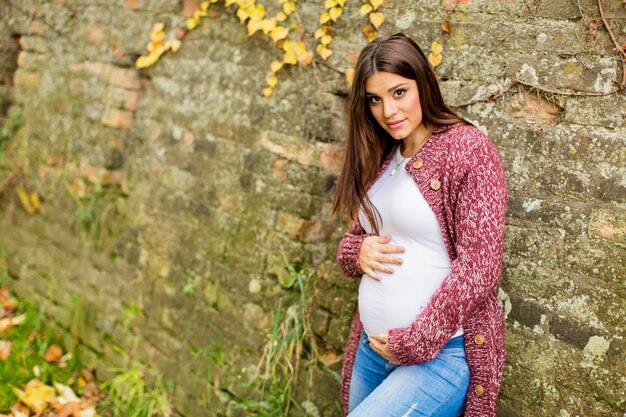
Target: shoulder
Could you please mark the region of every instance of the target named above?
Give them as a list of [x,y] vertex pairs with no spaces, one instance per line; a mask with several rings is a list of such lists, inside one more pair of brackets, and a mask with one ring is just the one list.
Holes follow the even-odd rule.
[[460,125],[444,126],[440,127],[442,138],[451,154],[462,159],[471,153],[495,149],[495,146],[485,133],[476,127],[470,124],[458,124]]

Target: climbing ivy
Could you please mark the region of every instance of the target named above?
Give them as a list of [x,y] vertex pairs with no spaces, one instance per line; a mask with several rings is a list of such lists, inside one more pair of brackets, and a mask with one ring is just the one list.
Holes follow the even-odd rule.
[[[154,23],[147,46],[148,53],[139,57],[136,62],[136,68],[146,68],[155,64],[166,51],[177,52],[185,35],[199,26],[205,17],[217,17],[217,12],[213,9],[221,4],[225,7],[235,6],[237,10],[236,14],[241,24],[246,25],[248,38],[260,31],[271,40],[281,50],[282,58],[272,61],[266,80],[266,85],[262,91],[264,96],[269,97],[278,82],[277,73],[287,65],[309,66],[313,61],[314,55],[302,38],[301,22],[297,12],[297,0],[276,0],[282,8],[274,15],[268,18],[265,6],[254,0],[205,0],[200,3],[198,9],[185,22],[185,27],[172,28],[167,34],[163,23]],[[319,25],[313,36],[313,40],[317,42],[315,50],[322,61],[326,61],[332,54],[333,26],[342,14],[347,0],[325,0],[324,10],[319,17]],[[363,29],[363,33],[369,43],[378,37],[378,29],[384,21],[384,15],[380,10],[384,0],[367,0],[361,6],[360,15],[368,20]],[[353,76],[353,69],[348,69],[345,73],[347,82],[351,84]]]

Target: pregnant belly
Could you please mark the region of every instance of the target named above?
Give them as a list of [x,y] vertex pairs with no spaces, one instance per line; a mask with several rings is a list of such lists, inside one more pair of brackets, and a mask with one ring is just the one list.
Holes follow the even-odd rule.
[[384,333],[393,328],[405,327],[411,324],[426,305],[443,280],[450,272],[450,267],[446,265],[428,265],[423,262],[408,256],[403,256],[404,261],[402,266],[393,265],[394,274],[378,273],[382,280],[377,281],[364,274],[360,283],[358,301],[360,317],[367,335],[373,335]]

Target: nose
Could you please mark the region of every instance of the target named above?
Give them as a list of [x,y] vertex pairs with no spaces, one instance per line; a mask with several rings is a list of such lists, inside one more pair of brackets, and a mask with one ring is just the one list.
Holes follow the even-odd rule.
[[383,110],[384,116],[386,119],[390,119],[391,117],[397,113],[397,108],[393,100],[390,100],[386,102],[383,102]]

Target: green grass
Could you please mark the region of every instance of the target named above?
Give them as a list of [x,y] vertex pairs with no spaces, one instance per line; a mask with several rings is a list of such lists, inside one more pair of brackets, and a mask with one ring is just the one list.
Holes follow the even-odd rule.
[[140,366],[137,362],[133,362],[129,370],[121,369],[116,370],[119,374],[111,380],[102,384],[101,388],[107,393],[107,397],[98,405],[98,410],[101,415],[106,415],[130,417],[167,417],[172,415],[172,408],[167,394],[159,379],[155,384],[147,385],[144,380],[144,376]]
[[[14,327],[2,336],[2,340],[7,340],[13,343],[10,355],[5,361],[0,360],[0,412],[6,413],[17,399],[12,391],[12,387],[20,388],[29,381],[36,377],[34,369],[39,367],[39,374],[38,379],[51,386],[54,381],[67,385],[73,385],[77,371],[81,370],[78,360],[74,357],[68,361],[66,368],[60,368],[54,363],[48,363],[43,358],[50,345],[55,344],[60,345],[59,338],[45,329],[44,319],[35,306],[28,303],[22,303],[18,306],[15,316],[25,313],[26,317],[22,323]],[[7,280],[1,278],[2,271],[0,271],[0,283]]]

